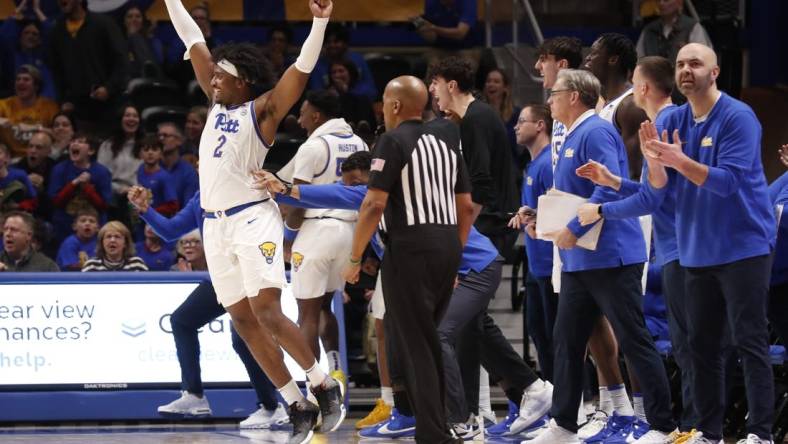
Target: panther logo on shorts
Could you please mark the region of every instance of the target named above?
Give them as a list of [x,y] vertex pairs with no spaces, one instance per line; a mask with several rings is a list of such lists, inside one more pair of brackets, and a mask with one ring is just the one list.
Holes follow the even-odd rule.
[[263,242],[259,247],[263,256],[264,256],[267,264],[272,264],[273,262],[276,250],[276,244],[272,242]]
[[291,261],[294,271],[296,271],[297,272],[302,264],[304,257],[301,253],[295,252],[292,253]]

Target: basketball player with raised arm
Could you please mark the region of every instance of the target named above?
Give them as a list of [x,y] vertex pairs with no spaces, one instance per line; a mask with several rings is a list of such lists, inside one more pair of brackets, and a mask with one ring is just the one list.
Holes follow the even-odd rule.
[[[200,30],[179,0],[164,0],[175,30],[187,48],[185,58],[191,58],[198,83],[213,103],[200,142],[200,177],[201,205],[204,211],[204,245],[209,270],[219,301],[231,316],[234,326],[288,405],[293,429],[289,444],[302,444],[310,441],[320,412],[324,431],[334,431],[346,416],[339,384],[321,370],[309,346],[297,326],[283,314],[280,303],[281,289],[285,281],[282,247],[283,226],[279,210],[266,191],[252,189],[252,172],[262,165],[271,146],[279,123],[300,97],[320,54],[324,34],[333,6],[331,0],[309,0],[309,7],[314,16],[312,28],[294,65],[288,68],[274,88],[255,98],[254,89],[267,86],[274,75],[261,52],[250,44],[233,44],[217,48],[211,54]],[[305,370],[312,392],[318,401],[319,408],[305,399],[286,367],[281,347]]]

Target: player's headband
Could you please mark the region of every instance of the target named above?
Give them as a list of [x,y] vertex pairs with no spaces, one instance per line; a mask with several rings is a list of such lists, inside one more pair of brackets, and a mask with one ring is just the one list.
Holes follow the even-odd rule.
[[230,62],[226,59],[222,59],[217,63],[217,67],[218,66],[228,73],[235,77],[240,79],[241,78],[237,69],[235,65]]

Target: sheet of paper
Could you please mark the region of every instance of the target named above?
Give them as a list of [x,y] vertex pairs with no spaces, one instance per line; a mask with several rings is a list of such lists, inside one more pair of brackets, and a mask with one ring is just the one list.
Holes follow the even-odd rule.
[[[577,209],[588,200],[570,193],[563,192],[555,189],[552,189],[538,198],[538,213],[536,230],[537,238],[544,240],[554,240],[547,234],[562,229],[573,219],[577,216]],[[595,250],[604,221],[600,220],[585,234],[578,239],[577,246],[583,248],[591,250]]]

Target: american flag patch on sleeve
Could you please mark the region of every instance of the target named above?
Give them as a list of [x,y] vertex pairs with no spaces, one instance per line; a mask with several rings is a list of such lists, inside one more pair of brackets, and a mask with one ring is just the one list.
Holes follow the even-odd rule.
[[371,164],[371,168],[370,166],[371,171],[382,171],[384,167],[385,163],[384,159],[377,158],[373,158]]

